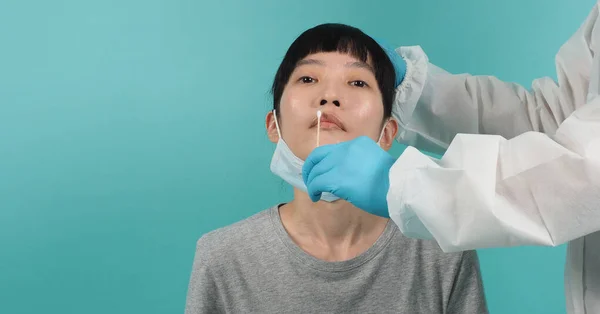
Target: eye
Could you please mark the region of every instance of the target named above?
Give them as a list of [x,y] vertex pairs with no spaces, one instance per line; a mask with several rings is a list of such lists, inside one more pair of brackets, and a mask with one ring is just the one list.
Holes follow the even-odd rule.
[[369,85],[365,82],[360,80],[356,80],[349,83],[352,84],[350,85],[361,88],[366,87]]
[[313,82],[317,81],[311,77],[305,76],[304,76],[300,78],[299,81],[305,84],[315,83]]

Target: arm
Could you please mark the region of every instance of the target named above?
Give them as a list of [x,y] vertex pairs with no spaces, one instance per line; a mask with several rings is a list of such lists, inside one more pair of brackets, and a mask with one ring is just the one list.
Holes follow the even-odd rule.
[[485,296],[483,284],[480,271],[478,257],[476,251],[466,251],[462,253],[458,270],[455,276],[453,285],[445,313],[449,314],[468,313],[478,313],[483,314],[488,312],[487,304]]
[[[549,78],[541,78],[533,81],[531,89],[527,90],[518,84],[503,82],[492,76],[453,75],[434,65],[430,64],[426,55],[419,47],[402,47],[395,50],[406,60],[407,70],[404,80],[397,90],[396,101],[394,107],[394,116],[399,122],[400,126],[397,141],[442,155],[456,134],[460,133],[500,135],[508,139],[528,131],[534,131],[553,134],[560,124],[578,107],[586,103],[590,78],[593,86],[597,86],[597,77],[590,76],[597,71],[598,65],[593,63],[593,58],[598,52],[598,9],[596,5],[583,24],[571,38],[562,46],[556,57],[557,83]],[[592,88],[589,93],[598,94],[598,89]]]
[[217,286],[213,276],[209,269],[206,261],[209,260],[202,255],[209,253],[202,238],[198,242],[190,280],[188,288],[185,311],[185,314],[192,314],[217,313],[221,312],[218,303],[219,298]]
[[[598,94],[600,73],[598,47],[598,7],[596,6],[579,30],[561,49],[556,59],[560,77],[558,86],[545,79],[536,81],[532,92],[526,92],[519,86],[500,82],[492,78],[462,77],[463,87],[455,82],[441,88],[449,108],[445,110],[441,103],[436,106],[430,100],[440,96],[425,95],[425,89],[413,116],[406,125],[417,125],[422,138],[429,138],[440,147],[453,138],[442,160],[435,161],[410,146],[390,169],[390,187],[387,197],[390,216],[406,235],[421,238],[435,238],[445,252],[478,248],[523,245],[543,245],[554,246],[600,230],[600,98]],[[427,125],[416,123],[429,112],[435,113],[436,118]],[[457,132],[501,134],[493,135],[458,134],[454,137]],[[428,103],[425,110],[417,108],[424,103]],[[461,114],[450,114],[455,109]]]

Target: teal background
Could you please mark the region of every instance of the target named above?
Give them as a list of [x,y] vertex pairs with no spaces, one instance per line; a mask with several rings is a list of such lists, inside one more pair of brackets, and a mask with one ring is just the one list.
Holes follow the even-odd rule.
[[[415,1],[241,1],[142,0],[62,1],[1,0],[0,5],[0,313],[182,313],[196,240],[204,233],[242,219],[290,197],[290,190],[268,170],[274,146],[265,138],[264,117],[270,107],[269,87],[276,68],[289,44],[305,29],[323,22],[345,22],[396,45],[422,45],[432,62],[450,71],[490,74],[529,86],[532,79],[546,75],[554,77],[554,53],[577,28],[593,6],[593,0]],[[480,257],[491,313],[564,313],[563,270],[565,247],[554,248],[482,249]],[[393,150],[396,155],[403,149],[398,144]]]

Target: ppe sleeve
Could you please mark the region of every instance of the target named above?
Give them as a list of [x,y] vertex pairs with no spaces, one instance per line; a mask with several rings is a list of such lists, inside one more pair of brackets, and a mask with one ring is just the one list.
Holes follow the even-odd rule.
[[534,80],[529,91],[520,85],[501,81],[493,76],[475,76],[467,74],[451,74],[430,63],[427,56],[420,47],[401,47],[396,50],[407,63],[405,79],[397,89],[393,113],[400,126],[397,138],[399,142],[441,155],[446,149],[457,133],[477,134],[496,134],[509,139],[528,131],[534,131],[551,134],[557,130],[559,124],[563,121],[579,106],[585,104],[588,99],[588,93],[598,95],[598,60],[594,61],[599,39],[597,30],[598,10],[596,5],[583,24],[571,38],[563,45],[556,56],[557,83],[547,77]]
[[[422,62],[410,55],[420,55],[414,47],[399,50],[408,61],[406,89],[408,96],[399,100],[396,114],[412,114],[400,121],[399,141],[427,150],[444,154],[441,160],[432,159],[412,147],[407,148],[390,170],[390,189],[387,196],[390,215],[405,235],[418,238],[435,238],[442,249],[447,252],[489,247],[501,247],[521,245],[540,245],[555,246],[600,230],[600,116],[598,39],[598,8],[596,5],[588,18],[572,38],[562,46],[556,58],[558,84],[547,78],[534,81],[531,92],[516,84],[505,83],[491,77],[461,75],[453,76],[431,65],[424,71]],[[412,107],[409,99],[417,97],[418,101]],[[419,76],[427,72],[425,81]]]

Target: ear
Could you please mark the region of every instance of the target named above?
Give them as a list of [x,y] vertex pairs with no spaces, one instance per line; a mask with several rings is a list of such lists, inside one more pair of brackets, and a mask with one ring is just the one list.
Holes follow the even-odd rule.
[[275,116],[271,110],[266,116],[266,128],[268,137],[271,142],[276,143],[279,141],[279,136],[275,120]]
[[393,143],[394,140],[397,134],[399,127],[398,128],[398,123],[395,119],[391,118],[386,124],[383,130],[383,134],[381,138],[380,145],[385,151],[387,151],[392,147]]

